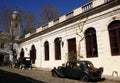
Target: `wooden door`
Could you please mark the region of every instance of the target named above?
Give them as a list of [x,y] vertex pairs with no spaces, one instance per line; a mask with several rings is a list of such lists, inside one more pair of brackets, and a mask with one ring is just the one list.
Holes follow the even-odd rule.
[[70,39],[68,39],[68,60],[71,61],[76,60],[77,59],[76,50],[76,39],[74,38]]

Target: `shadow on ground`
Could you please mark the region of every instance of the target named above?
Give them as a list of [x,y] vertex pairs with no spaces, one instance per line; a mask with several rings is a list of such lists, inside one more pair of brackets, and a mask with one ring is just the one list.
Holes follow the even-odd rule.
[[29,77],[22,76],[17,74],[6,71],[0,70],[0,83],[46,83],[44,82],[33,79]]

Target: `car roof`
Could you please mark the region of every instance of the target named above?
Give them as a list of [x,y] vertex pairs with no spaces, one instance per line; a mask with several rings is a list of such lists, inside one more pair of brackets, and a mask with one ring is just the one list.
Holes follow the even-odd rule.
[[83,60],[79,61],[69,61],[66,63],[91,63],[91,61]]

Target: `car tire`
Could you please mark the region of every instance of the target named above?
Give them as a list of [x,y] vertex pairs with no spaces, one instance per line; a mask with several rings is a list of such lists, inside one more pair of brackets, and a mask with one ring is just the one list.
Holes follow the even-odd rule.
[[89,80],[89,78],[87,74],[83,73],[81,74],[80,75],[80,80],[84,82],[88,82]]

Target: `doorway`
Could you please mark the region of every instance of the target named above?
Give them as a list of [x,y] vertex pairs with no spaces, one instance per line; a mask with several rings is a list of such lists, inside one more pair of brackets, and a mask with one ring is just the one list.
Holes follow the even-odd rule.
[[73,39],[68,39],[68,61],[75,61],[77,59],[76,50],[76,38],[71,38]]

